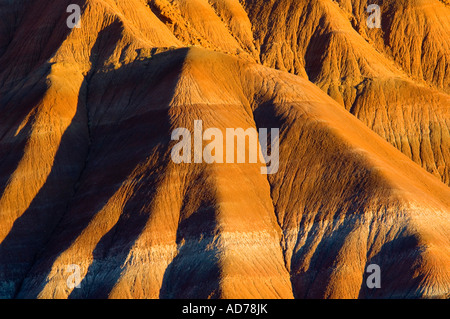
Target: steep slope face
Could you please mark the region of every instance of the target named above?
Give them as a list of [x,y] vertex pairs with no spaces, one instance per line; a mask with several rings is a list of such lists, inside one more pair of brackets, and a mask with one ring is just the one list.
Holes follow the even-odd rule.
[[[151,11],[147,8],[149,16],[145,16],[146,24],[137,19],[132,19],[139,27],[139,36],[146,32],[147,38],[136,37],[132,32],[136,28],[112,9],[96,2],[88,2],[84,8],[84,19],[89,28],[80,29],[78,34],[70,33],[66,25],[66,16],[62,14],[70,2],[56,4],[35,2],[17,11],[19,24],[0,60],[2,66],[0,104],[1,167],[0,172],[1,187],[0,208],[1,225],[0,232],[2,263],[6,269],[1,278],[6,296],[17,288],[17,278],[24,276],[35,255],[46,242],[61,216],[65,212],[76,182],[85,164],[89,142],[88,115],[86,109],[87,81],[90,68],[104,63],[99,56],[121,54],[122,50],[133,49],[132,41],[138,47],[142,41],[155,46],[169,46],[178,42],[158,19],[151,20]],[[43,17],[38,23],[42,28],[35,28],[36,17]],[[29,45],[24,48],[24,40]],[[21,250],[19,256],[14,252]],[[108,30],[106,35],[101,30]]]
[[[26,280],[18,297],[81,297],[186,298],[249,297],[292,298],[289,275],[284,266],[280,244],[280,230],[273,212],[268,183],[257,165],[234,166],[212,165],[176,166],[170,159],[170,131],[178,127],[192,128],[194,119],[202,119],[205,126],[220,127],[248,126],[252,124],[246,112],[234,101],[224,96],[223,102],[218,99],[220,92],[214,92],[209,104],[199,98],[197,91],[185,92],[195,85],[186,56],[186,49],[128,65],[115,71],[95,75],[91,80],[89,98],[92,142],[88,162],[72,204],[43,255],[32,272],[30,285]],[[68,263],[82,266],[84,279],[81,290],[70,291],[63,285]],[[119,96],[131,94],[129,90],[121,91],[130,85],[135,87],[134,94],[127,97],[128,103],[125,107]],[[109,157],[114,152],[115,160]],[[97,186],[99,182],[102,186],[100,191]]]
[[[387,282],[394,282],[380,296],[443,296],[448,288],[448,219],[440,217],[448,215],[448,188],[423,171],[348,114],[318,89],[298,78],[201,50],[178,50],[157,55],[153,58],[94,75],[90,82],[89,108],[92,140],[87,164],[68,210],[18,292],[17,297],[66,298],[91,297],[173,297],[228,298],[351,297],[366,296],[363,281],[366,263],[375,261],[383,268],[396,270],[385,273]],[[254,164],[185,164],[177,167],[169,158],[170,132],[179,126],[193,130],[192,122],[202,118],[205,127],[281,127],[281,170],[267,181]],[[83,268],[81,290],[66,287],[67,265],[79,265]],[[125,89],[134,84],[134,95]],[[405,255],[400,261],[397,256],[399,250]],[[122,94],[128,103],[123,107]]]
[[[35,18],[24,9],[19,19],[22,23],[15,28],[16,37],[12,37],[1,59],[0,128],[1,132],[0,151],[1,155],[0,182],[1,193],[0,200],[0,238],[1,244],[0,251],[2,268],[1,279],[1,297],[8,296],[15,288],[17,278],[23,277],[35,254],[47,240],[59,217],[64,211],[85,158],[88,138],[85,113],[76,112],[83,75],[75,70],[62,68],[46,61],[60,46],[67,31],[63,29],[59,32],[52,33],[53,24],[44,25],[40,31],[29,32]],[[48,6],[30,6],[38,14],[49,10]],[[55,11],[52,17],[55,21],[65,22]],[[57,157],[63,161],[63,165],[56,165],[54,161]],[[23,39],[28,40],[29,47],[24,48]],[[29,216],[29,222],[18,218]],[[72,155],[73,148],[78,150]],[[52,187],[43,187],[51,183]],[[54,201],[50,202],[52,196]]]
[[244,8],[238,0],[215,0],[211,1],[203,0],[149,0],[148,4],[154,13],[164,22],[177,38],[181,40],[185,45],[194,45],[223,52],[253,61],[259,61],[259,53],[256,47],[252,31],[252,26]]
[[[309,101],[307,113],[302,102],[287,106],[280,102],[255,112],[257,124],[280,126],[283,133],[280,148],[282,161],[279,174],[269,177],[272,187],[272,196],[276,213],[284,232],[283,249],[291,275],[295,297],[320,298],[397,297],[404,296],[400,286],[408,286],[408,297],[423,295],[445,296],[448,292],[446,274],[431,286],[418,288],[425,282],[431,282],[425,271],[440,263],[439,272],[448,273],[446,248],[439,252],[424,243],[432,239],[439,246],[446,242],[448,225],[446,220],[447,203],[446,194],[448,190],[444,185],[431,192],[441,198],[436,202],[429,202],[426,194],[435,180],[430,176],[423,178],[416,174],[414,165],[406,167],[408,160],[390,148],[383,147],[383,142],[364,132],[365,128],[355,123],[350,124],[344,119],[347,115],[331,103],[324,105],[322,101]],[[365,268],[374,263],[388,270],[383,280],[389,287],[389,292],[372,291],[365,286]],[[390,253],[398,256],[407,264],[396,264]],[[426,261],[420,262],[415,258],[423,251]],[[434,229],[434,225],[441,225]]]
[[[256,64],[260,49],[250,41],[249,21],[238,1],[197,2],[198,8],[227,22],[225,30],[214,16],[203,25],[189,1],[134,1],[78,1],[83,7],[83,28],[71,30],[53,27],[66,22],[61,15],[69,1],[54,11],[36,2],[36,12],[53,12],[42,29],[29,36],[31,46],[23,48],[23,38],[9,35],[3,46],[0,100],[0,215],[0,296],[24,298],[167,298],[442,297],[448,296],[450,279],[449,224],[449,189],[374,133],[308,80]],[[194,120],[203,120],[203,128],[280,128],[280,168],[277,174],[266,177],[260,173],[261,164],[175,164],[171,159],[171,132],[181,126],[193,131]],[[383,287],[375,291],[365,288],[365,270],[371,262],[382,266]],[[378,111],[370,94],[364,94],[357,110],[369,119]],[[177,48],[196,32],[199,36],[199,44],[221,51],[231,51],[228,55],[201,49]],[[25,35],[34,18],[19,9],[14,33]],[[82,280],[80,290],[68,287],[70,265],[80,266]],[[419,91],[413,102],[426,109],[420,98],[428,95]],[[436,92],[436,106],[447,96]],[[184,17],[168,21],[162,13]],[[375,79],[364,86],[385,85]],[[414,133],[426,137],[425,126]],[[445,137],[442,132],[441,149],[446,152]],[[382,130],[386,119],[374,121]],[[424,116],[413,109],[412,118]],[[393,134],[402,129],[392,126]],[[402,92],[395,99],[402,100]]]
[[[152,10],[185,45],[194,45],[223,52],[305,77],[316,84],[381,136],[427,170],[448,184],[450,180],[448,167],[450,146],[448,128],[449,92],[448,81],[449,46],[447,32],[449,25],[449,8],[437,0],[417,1],[385,1],[381,4],[382,29],[369,30],[366,26],[368,1],[341,1],[321,0],[305,1],[283,0],[249,0],[242,2],[235,0],[194,1],[176,0],[153,0],[148,2]],[[417,137],[416,123],[420,126],[421,138]],[[368,110],[366,100],[370,100],[371,106]],[[417,106],[417,99],[422,106]]]
[[[450,41],[448,36],[450,4],[444,1],[421,0],[417,1],[378,1],[356,0],[354,1],[338,1],[341,7],[351,15],[355,29],[364,37],[371,40],[370,42],[379,50],[393,59],[400,68],[419,81],[425,81],[448,94],[450,90],[450,77],[449,73],[450,57]],[[373,3],[380,5],[382,21],[380,30],[368,30],[366,20],[368,15],[366,11],[367,6]]]
[[[247,0],[246,9],[253,26],[255,37],[261,48],[261,62],[266,65],[307,77],[340,103],[381,136],[423,167],[446,183],[450,182],[448,166],[450,159],[449,125],[448,121],[450,105],[448,86],[449,41],[448,35],[450,9],[436,0],[424,1],[383,1],[380,5],[382,9],[382,29],[368,30],[366,23],[368,15],[366,1],[339,1],[339,5],[331,0],[297,1],[291,0],[271,1]],[[371,105],[368,109],[368,99]],[[419,138],[418,127],[421,133]]]
[[[371,77],[381,73],[388,75],[387,70],[393,70],[390,63],[376,54],[375,49],[395,61],[396,66],[417,80],[423,80],[449,94],[449,81],[448,70],[450,49],[447,33],[450,22],[449,17],[449,7],[436,0],[406,1],[386,1],[344,0],[335,1],[321,0],[298,3],[290,0],[270,1],[264,6],[260,0],[246,0],[245,4],[255,30],[256,38],[262,41],[262,61],[270,65],[285,69],[293,73],[302,73],[292,65],[306,65],[310,77],[316,82],[316,77],[320,78],[319,83],[324,81],[323,76],[331,77],[326,82],[330,85],[339,80],[345,84],[346,77],[352,75],[356,78],[360,75]],[[371,12],[366,12],[371,4],[379,4],[381,11],[381,29],[368,29],[367,20]],[[312,54],[310,62],[303,60],[309,49]],[[346,57],[339,61],[338,57]],[[332,52],[327,52],[330,47]]]

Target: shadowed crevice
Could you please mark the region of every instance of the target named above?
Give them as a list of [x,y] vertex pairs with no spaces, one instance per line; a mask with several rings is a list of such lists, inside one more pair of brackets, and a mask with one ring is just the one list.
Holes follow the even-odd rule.
[[[91,143],[88,160],[76,185],[77,192],[73,197],[66,213],[27,278],[27,283],[21,291],[20,297],[36,298],[45,286],[52,267],[59,256],[70,247],[101,209],[118,190],[123,182],[144,159],[160,154],[160,158],[167,157],[170,138],[170,126],[167,106],[172,97],[188,50],[182,49],[175,51],[156,55],[152,59],[132,62],[118,69],[104,73],[98,73],[90,78],[89,86],[97,88],[105,83],[105,77],[112,79],[132,80],[133,76],[142,76],[142,71],[147,70],[149,75],[148,82],[142,83],[150,92],[154,87],[165,90],[161,95],[164,103],[159,110],[148,109],[145,114],[123,118],[143,102],[139,101],[146,96],[137,94],[127,100],[127,105],[121,105],[123,114],[113,125],[102,123],[103,118],[107,119],[107,113],[111,112],[109,107],[99,108],[104,103],[115,103],[115,101],[97,101],[98,96],[105,93],[93,88],[88,98],[91,127]],[[148,217],[139,216],[140,209],[136,203],[126,203],[117,224],[104,239],[100,241],[94,252],[94,261],[88,272],[85,283],[89,282],[92,276],[97,276],[97,266],[110,250],[116,252],[111,264],[119,273],[111,271],[102,289],[90,292],[88,286],[86,291],[74,291],[71,299],[86,294],[101,298],[106,297],[120,277],[120,268],[125,261],[131,248],[145,225]],[[112,238],[120,237],[113,234],[121,232],[125,240],[122,244],[113,243],[108,244]],[[115,93],[114,85],[120,86],[124,84],[114,80],[113,87],[108,87],[109,92]],[[161,59],[166,61],[162,69],[159,64]],[[132,227],[129,232],[122,232],[128,227]],[[97,113],[91,111],[95,105]],[[141,207],[149,202],[143,201]],[[163,84],[157,87],[156,83]],[[160,170],[156,169],[155,174]]]
[[[217,218],[218,214],[214,186],[207,182],[200,182],[207,180],[208,171],[204,170],[198,177],[197,182],[204,184],[196,186],[201,186],[203,190],[199,199],[199,194],[189,188],[185,196],[183,206],[180,213],[180,220],[177,231],[176,240],[178,247],[178,253],[166,269],[164,275],[159,298],[164,299],[218,299],[221,295],[221,280],[222,268],[220,264],[219,251],[218,247],[220,238],[219,224]],[[188,211],[194,211],[190,216],[185,216]],[[192,209],[192,205],[196,205],[196,209]]]
[[[364,270],[363,280],[359,294],[358,299],[396,299],[401,298],[414,299],[423,297],[420,290],[421,284],[426,277],[424,273],[420,271],[420,267],[421,255],[424,253],[423,248],[419,244],[419,240],[417,236],[409,233],[405,228],[397,234],[396,238],[382,245],[380,251],[374,256],[367,261]],[[380,268],[381,288],[368,289],[367,280],[371,273],[366,273],[367,267],[372,264],[378,265]]]
[[[148,168],[144,173],[134,176],[117,176],[121,180],[126,180],[130,177],[139,182],[127,192],[133,195],[127,199],[117,222],[101,239],[97,244],[93,252],[93,261],[90,265],[86,275],[80,285],[80,289],[74,289],[68,298],[74,299],[85,298],[106,299],[120,279],[128,257],[133,247],[145,228],[151,216],[146,209],[155,198],[160,184],[165,176],[156,168]],[[144,122],[148,125],[149,129],[146,136],[142,136],[140,140],[144,145],[147,140],[147,155],[141,154],[135,158],[138,160],[150,156],[155,156],[162,160],[156,165],[166,166],[169,152],[170,128],[166,111],[157,111],[147,115]],[[125,165],[131,170],[141,163],[132,161]]]

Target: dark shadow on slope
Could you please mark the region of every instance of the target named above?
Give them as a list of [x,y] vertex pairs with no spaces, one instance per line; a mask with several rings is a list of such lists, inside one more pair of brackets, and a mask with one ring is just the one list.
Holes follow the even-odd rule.
[[[35,197],[27,210],[15,222],[12,229],[0,246],[0,255],[1,256],[8,256],[8,264],[16,272],[11,276],[7,275],[8,280],[12,279],[15,284],[15,295],[20,297],[23,295],[37,297],[37,294],[28,295],[28,285],[35,285],[34,278],[28,278],[31,282],[25,282],[25,286],[21,288],[21,282],[52,235],[56,227],[66,211],[74,192],[76,182],[79,178],[84,168],[88,152],[89,142],[88,118],[86,112],[86,101],[88,81],[86,77],[81,86],[75,115],[70,125],[63,134],[58,150],[55,156],[51,171],[44,184]],[[27,247],[26,253],[16,254],[11,252],[16,251],[17,247]],[[97,42],[92,50],[99,50]],[[113,54],[110,49],[106,54]],[[4,248],[4,254],[1,252]]]
[[[279,150],[281,154],[283,140],[287,130],[289,130],[286,120],[280,112],[277,112],[279,109],[272,99],[258,106],[253,112],[254,121],[258,130],[265,128],[270,132],[272,128],[279,128]],[[279,226],[282,231],[282,236],[280,239],[280,248],[282,252],[284,265],[287,272],[290,273],[287,258],[287,252],[285,248],[285,242],[284,234],[286,230],[283,227],[283,222],[276,208],[276,204],[273,199],[274,197],[274,179],[277,174],[273,175],[266,175],[270,186],[270,195],[271,197],[276,219]],[[267,146],[268,146],[267,150],[268,154],[271,154],[271,138],[269,132],[268,137]],[[281,169],[284,161],[279,161],[280,169]],[[291,280],[291,288],[294,293],[294,290],[292,284],[292,278]]]
[[[69,212],[58,228],[55,241],[49,251],[41,259],[45,266],[47,276],[56,258],[70,246],[87,226],[94,217],[120,187],[133,170],[151,156],[156,156],[161,159],[167,158],[170,136],[170,125],[168,109],[162,110],[150,110],[143,114],[124,120],[117,119],[120,123],[112,125],[94,125],[91,129],[92,144],[87,165],[85,169]],[[82,284],[88,290],[74,290],[70,298],[76,298],[88,296],[92,298],[106,298],[120,277],[120,268],[126,260],[128,254],[147,222],[148,216],[140,214],[140,206],[148,204],[144,196],[136,201],[130,199],[125,206],[119,220],[116,225],[98,244],[94,251],[94,260]],[[161,95],[165,95],[168,102],[173,94],[178,80],[177,76],[181,69],[188,50],[178,50],[173,57],[165,56],[170,60],[167,66],[154,74],[146,85],[150,88],[157,86],[155,82],[167,82]],[[140,74],[146,69],[152,69],[152,61],[143,61],[129,64],[114,72],[113,79],[124,79],[130,74]],[[162,173],[160,168],[156,168],[149,177],[145,177],[149,184],[145,185],[150,192],[157,189],[158,174]],[[127,105],[123,105],[125,114],[127,108],[138,105],[139,101],[131,101]],[[91,118],[91,121],[97,122],[99,118]],[[103,267],[105,260],[109,260],[107,266]],[[41,282],[45,285],[45,278],[41,278]],[[154,57],[156,66],[159,60]],[[100,75],[98,83],[103,82]],[[108,89],[115,91],[113,87]]]
[[[206,199],[200,201],[199,210],[181,222],[177,234],[177,242],[179,246],[183,240],[183,246],[178,255],[166,270],[162,286],[161,298],[182,298],[190,296],[202,296],[199,298],[215,297],[219,296],[219,289],[220,271],[215,250],[207,247],[213,244],[213,240],[216,229],[215,208],[213,203]],[[112,291],[121,278],[126,267],[125,263],[131,250],[147,224],[150,215],[140,212],[148,204],[143,198],[148,197],[153,198],[153,194],[149,194],[157,191],[158,183],[165,177],[152,172],[147,176],[137,177],[144,180],[143,187],[133,193],[133,197],[127,203],[119,220],[110,232],[101,239],[94,251],[94,260],[80,285],[80,289],[74,289],[69,298],[73,299],[84,298],[104,299],[109,297]],[[187,198],[199,195],[191,193]],[[190,202],[198,200],[190,198]],[[131,291],[134,287],[129,287]]]
[[[364,272],[363,280],[358,299],[413,299],[423,297],[419,287],[425,278],[423,272],[419,272],[423,251],[419,245],[419,241],[417,236],[409,234],[404,230],[397,238],[384,244],[379,252],[374,257],[367,261]],[[381,288],[374,288],[370,289],[367,284],[367,279],[371,276],[373,272],[367,273],[367,267],[372,264],[378,265],[380,269]]]
[[[294,254],[290,257],[282,238],[282,247],[286,265],[290,265],[290,269],[292,289],[295,298],[323,298],[328,284],[335,267],[335,262],[345,243],[347,237],[357,228],[365,207],[370,199],[370,189],[376,187],[376,180],[371,179],[370,173],[361,166],[360,170],[352,170],[360,165],[354,163],[359,159],[337,153],[331,147],[327,148],[330,153],[320,151],[322,143],[332,141],[332,136],[317,134],[320,127],[310,133],[306,137],[300,134],[300,139],[308,138],[308,149],[301,149],[299,154],[292,145],[286,148],[284,141],[297,138],[296,132],[291,130],[304,130],[300,123],[290,122],[288,117],[284,116],[283,107],[275,105],[270,101],[258,107],[254,112],[255,121],[258,128],[280,127],[280,173],[267,177],[271,187],[272,198],[279,199],[279,193],[283,193],[284,180],[281,174],[286,172],[286,164],[292,169],[292,165],[298,161],[303,161],[297,164],[297,187],[302,188],[305,198],[314,198],[319,191],[328,190],[318,201],[305,201],[302,205],[294,208],[302,218],[297,221],[296,216],[286,217],[289,213],[280,214],[278,203],[274,200],[274,208],[280,228],[285,233],[289,231],[292,223],[298,223],[299,230],[307,229],[312,225],[306,234],[297,234],[297,242],[293,248]],[[316,235],[326,229],[333,231],[321,240],[314,252],[309,263],[310,268],[303,272],[298,272],[304,261],[305,254],[309,254],[317,239]],[[341,174],[347,174],[354,177],[358,173],[358,178],[351,179],[344,187],[348,190],[343,198],[342,188],[333,189],[333,181],[341,181],[346,177]],[[314,168],[314,172],[309,174],[307,169],[311,163],[335,163],[334,169],[325,165]],[[291,150],[287,158],[283,156],[286,149]],[[344,216],[345,220],[340,226],[336,223]],[[324,227],[323,220],[330,220],[329,225]],[[286,207],[281,203],[283,211],[293,207]],[[367,193],[360,193],[360,189],[366,189]],[[347,168],[340,170],[339,163]],[[300,243],[306,235],[306,240],[301,246]],[[332,206],[341,208],[331,211]],[[304,174],[300,165],[306,168]],[[296,120],[301,121],[300,115]],[[274,185],[280,187],[275,190]],[[338,154],[340,158],[334,158]]]
[[[0,64],[2,67],[0,71],[0,87],[8,92],[15,88],[18,83],[24,82],[38,69],[52,58],[57,50],[72,31],[67,25],[67,20],[71,13],[66,12],[67,7],[71,4],[76,4],[80,6],[82,17],[85,11],[87,0],[61,0],[59,1],[20,1],[20,9],[16,9],[17,14],[14,29],[6,47],[0,53]],[[13,81],[6,81],[11,74],[15,75]],[[14,1],[10,1],[9,8],[17,5]]]
[[[12,10],[17,14],[15,24],[8,45],[0,55],[0,64],[5,66],[0,72],[0,78],[13,75],[6,66],[14,69],[14,80],[0,85],[0,141],[4,143],[4,139],[10,139],[7,143],[2,145],[0,152],[0,197],[2,196],[12,175],[23,157],[28,137],[31,135],[34,119],[38,111],[33,108],[39,104],[48,89],[46,80],[51,70],[51,63],[46,62],[54,53],[54,49],[60,46],[71,32],[65,21],[69,14],[59,14],[64,11],[68,4],[78,4],[82,9],[81,16],[84,12],[86,0],[67,0],[67,5],[62,1],[47,4],[54,10],[47,10],[55,15],[52,20],[47,16],[45,21],[54,23],[53,27],[47,25],[45,30],[49,32],[45,51],[38,54],[24,50],[23,38],[36,38],[30,35],[29,29],[26,30],[26,37],[22,34],[25,30],[17,30],[20,20],[26,25],[32,21],[34,26],[39,15],[34,7],[30,9],[31,3],[18,3],[12,2],[4,5],[6,10]],[[25,73],[25,77],[21,78],[18,73],[18,68],[9,62],[19,63],[24,66],[22,55],[28,60],[36,59],[32,69],[19,68]],[[41,46],[33,46],[28,42],[26,49],[41,50]],[[31,28],[36,32],[42,35],[43,29]],[[29,116],[24,127],[19,128],[28,115]],[[37,3],[32,6],[40,6],[42,11],[46,9]],[[5,53],[9,54],[5,57],[1,56]]]
[[[176,240],[178,247],[178,253],[166,269],[160,291],[160,299],[215,299],[220,298],[221,294],[220,282],[221,278],[221,270],[217,245],[219,226],[217,220],[217,210],[213,192],[213,186],[205,183],[207,172],[203,171],[198,177],[195,185],[202,188],[203,192],[199,194],[193,189],[188,188],[188,192],[185,197],[178,228]],[[186,206],[196,204],[195,212],[188,216],[184,216],[186,212],[192,210]]]
[[[136,175],[133,179],[140,182],[130,191],[132,195],[126,202],[117,222],[111,230],[100,239],[93,252],[93,260],[79,288],[73,290],[69,297],[70,299],[89,298],[104,299],[108,297],[121,276],[123,267],[131,250],[147,224],[150,217],[145,208],[154,197],[164,176],[164,171],[160,168],[167,166],[170,153],[169,147],[170,143],[170,125],[168,115],[166,110],[150,112],[144,116],[135,119],[136,125],[143,124],[148,125],[148,130],[137,136],[128,137],[131,148],[122,154],[129,157],[127,162],[119,161],[122,167],[115,170],[113,179],[116,183],[113,190],[118,190],[122,181],[126,180],[136,166],[145,162],[150,155],[160,160],[154,163],[153,169],[147,169],[142,174]],[[117,133],[111,141],[114,146],[119,139],[126,138]],[[105,158],[108,154],[98,154],[98,158]],[[109,189],[107,196],[111,197],[114,193]],[[140,144],[140,148],[136,147],[136,141]],[[108,178],[104,176],[99,182]],[[119,126],[119,132],[124,131]],[[102,193],[101,197],[107,200]],[[97,165],[91,168],[96,169]],[[84,195],[89,199],[89,195]]]
[[[85,150],[88,140],[84,130],[86,123],[84,115],[85,110],[78,105],[71,123],[64,132],[50,172],[38,193],[24,212],[17,212],[22,215],[15,220],[10,231],[0,244],[0,297],[11,298],[16,295],[24,277],[30,268],[36,255],[48,239],[54,227],[66,208],[68,199],[72,195],[74,183],[84,162]],[[21,86],[9,91],[2,87],[3,93],[0,102],[0,111],[3,115],[0,121],[0,132],[4,144],[0,152],[0,196],[5,195],[5,191],[25,154],[26,147],[32,133],[36,118],[41,109],[35,107],[41,102],[48,89],[47,79],[51,69],[51,63],[44,63],[29,74],[28,78],[23,79]],[[19,128],[22,122],[26,123],[23,128]],[[66,31],[63,38],[70,32]]]
[[[23,156],[27,140],[31,132],[33,122],[37,111],[32,109],[40,103],[48,88],[46,79],[50,72],[52,64],[47,62],[55,52],[55,48],[59,48],[71,31],[66,24],[66,18],[70,15],[64,11],[69,4],[78,4],[82,9],[81,16],[84,12],[86,0],[67,0],[46,4],[54,10],[48,10],[40,4],[22,3],[18,4],[13,2],[4,5],[4,10],[11,10],[17,14],[15,23],[11,30],[10,39],[7,46],[1,49],[0,58],[0,65],[4,66],[0,71],[0,141],[4,143],[4,139],[9,139],[7,145],[3,144],[0,150],[0,197],[4,192],[10,177],[14,172]],[[45,16],[48,41],[41,41],[46,45],[44,51],[41,44],[33,46],[29,41],[24,48],[24,39],[36,40],[40,37],[30,34],[30,29],[41,37],[43,32],[43,28],[35,28],[36,18],[40,16],[35,7],[52,14],[53,16]],[[19,130],[21,123],[29,116],[25,126]],[[28,28],[19,26],[19,20],[25,25],[32,25]],[[5,81],[11,76],[13,80]],[[19,132],[11,138],[10,136],[16,132]],[[25,67],[26,63],[30,64]]]
[[[136,132],[129,143],[122,141],[116,145],[130,146],[130,150],[123,150],[121,155],[125,155],[119,167],[106,171],[101,162],[116,154],[103,154],[104,150],[116,142],[121,137],[114,136],[121,127],[113,127],[100,131],[98,135],[90,137],[91,144],[86,161],[87,141],[86,99],[89,95],[89,83],[87,79],[91,79],[92,74],[88,74],[81,88],[76,118],[84,117],[84,121],[72,123],[64,135],[49,178],[25,214],[17,221],[5,247],[13,247],[12,243],[34,240],[34,236],[30,235],[30,224],[34,225],[36,236],[46,234],[42,240],[33,243],[37,248],[28,255],[27,265],[33,264],[33,268],[29,271],[29,266],[15,279],[17,288],[23,277],[28,273],[16,296],[20,298],[36,298],[44,287],[53,264],[60,254],[70,247],[95,215],[120,186],[123,181],[134,168],[153,151],[151,144],[143,145],[155,139],[152,135],[160,127],[166,128],[157,132],[170,141],[170,135],[167,131],[168,127],[167,114],[159,116],[155,113],[149,112],[146,116],[151,119],[148,123],[149,129],[145,130],[144,138],[141,134],[145,129]],[[113,52],[115,41],[119,40],[121,35],[116,33],[111,39],[110,29],[105,29],[98,39],[92,51],[91,63],[96,64],[104,63],[97,56],[101,56],[104,60]],[[153,78],[152,81],[160,80],[164,72],[170,76],[180,72],[187,50],[179,50],[172,59],[173,64],[159,71],[160,78]],[[128,72],[138,73],[150,68],[147,61],[129,64],[115,71],[114,77],[119,79]],[[141,146],[136,153],[137,157],[131,161],[130,154],[133,146],[141,140]],[[176,77],[172,77],[173,83],[166,88],[168,97],[173,94],[177,81]],[[107,137],[100,135],[109,131],[112,137],[111,145],[108,145]],[[95,181],[95,174],[101,170],[105,173]],[[120,25],[114,24],[110,27],[120,31]],[[66,166],[73,170],[67,175],[64,170]],[[133,120],[146,121],[145,117],[137,117]],[[61,187],[62,181],[67,179],[66,188]],[[9,253],[14,258],[20,261],[19,256]],[[163,143],[160,139],[156,144],[161,143],[168,147],[168,143]],[[99,188],[99,185],[107,185],[111,187]],[[75,163],[73,167],[66,163]],[[57,208],[55,203],[60,198]],[[41,251],[36,258],[35,253]],[[96,144],[98,138],[101,142]]]
[[[65,210],[68,200],[73,193],[73,185],[78,177],[84,162],[88,142],[84,107],[78,106],[71,123],[63,134],[58,150],[55,156],[52,168],[44,184],[27,209],[14,223],[6,238],[0,243],[0,261],[2,272],[0,276],[0,282],[10,287],[0,287],[0,295],[10,298],[14,297],[18,291],[24,277],[29,270],[37,253],[42,249]],[[31,134],[30,122],[20,134]]]
[[[324,33],[321,28],[317,28],[311,38],[307,46],[305,56],[305,69],[308,76],[310,82],[316,83],[320,74],[323,72],[324,67],[323,60],[325,57],[326,50],[329,46],[331,40],[332,34],[331,32]],[[321,17],[318,25],[322,26],[326,25],[326,17]]]
[[[78,289],[74,289],[70,295],[70,299],[87,298],[108,298],[121,277],[129,254],[147,224],[150,217],[146,209],[154,198],[161,182],[164,178],[165,169],[169,164],[170,159],[171,127],[168,104],[174,93],[188,49],[181,49],[155,55],[152,59],[131,63],[114,72],[114,78],[131,80],[134,76],[141,76],[143,70],[147,69],[149,76],[145,85],[159,92],[160,103],[155,110],[147,105],[148,110],[144,113],[121,122],[116,126],[99,125],[92,131],[95,137],[95,146],[91,152],[91,166],[86,171],[87,178],[84,183],[91,186],[81,187],[87,195],[81,195],[84,201],[89,201],[90,194],[94,194],[93,202],[98,202],[100,197],[106,201],[115,193],[136,166],[151,158],[153,169],[146,165],[146,171],[133,178],[140,181],[131,192],[132,196],[128,199],[115,226],[100,240],[93,252],[94,259]],[[138,101],[131,101],[131,96],[126,98],[127,104],[123,106],[122,112],[116,113],[112,112],[112,117],[121,115],[134,110],[141,104],[140,98],[145,98],[146,90],[136,89],[132,92]],[[90,190],[98,181],[98,166],[106,172],[100,179],[116,186],[106,192]],[[108,167],[108,159],[112,154],[119,159],[120,167]],[[96,113],[100,119],[106,116],[98,110]],[[109,176],[111,171],[115,171],[116,177]],[[157,71],[159,65],[165,66]],[[102,98],[108,98],[101,92]],[[73,210],[84,211],[75,207]],[[100,75],[98,81],[103,82]],[[89,180],[96,175],[95,180]],[[90,210],[95,213],[99,210]]]
[[[347,238],[351,232],[356,229],[355,222],[359,218],[356,216],[349,216],[344,223],[332,231],[332,235],[327,237],[322,238],[314,252],[310,262],[310,267],[306,272],[295,274],[299,267],[305,252],[308,253],[311,246],[314,242],[314,235],[321,231],[320,226],[315,222],[308,234],[308,239],[301,249],[292,256],[292,275],[291,279],[295,298],[321,299],[325,298],[325,293],[336,266],[335,262],[341,252]],[[296,249],[299,242],[302,238],[297,238]]]
[[[305,211],[299,227],[305,229],[308,224],[314,223],[308,233],[306,241],[297,252],[302,238],[298,236],[295,248],[296,253],[292,257],[292,279],[295,298],[326,298],[325,293],[337,268],[344,266],[339,257],[343,250],[349,236],[359,228],[363,227],[360,222],[364,219],[365,207],[373,207],[370,196],[365,195],[370,193],[374,183],[368,171],[362,170],[362,172],[353,172],[361,177],[344,186],[351,190],[351,197],[343,197],[340,192],[329,191],[327,201],[320,203],[305,206]],[[315,235],[324,231],[324,233],[309,262],[310,268],[304,273],[295,273],[300,267],[306,254],[314,247],[316,239]],[[330,185],[326,181],[317,180],[316,187],[327,189]],[[343,179],[338,175],[342,174],[342,169],[337,168],[332,174],[338,176],[332,180]],[[340,207],[332,213],[327,206],[330,202],[336,202],[331,206]],[[332,220],[325,228],[323,225],[323,220]],[[353,163],[351,159],[342,158],[343,162]],[[344,218],[342,224],[338,225],[338,221]],[[359,164],[348,164],[350,168]],[[311,215],[315,217],[311,220]]]
[[[47,87],[44,80],[39,83],[35,84],[32,89],[38,86],[36,90],[30,92],[25,101],[21,101],[22,103],[15,104],[14,110],[11,102],[11,108],[4,110],[0,116],[0,178],[0,198],[3,196],[12,176],[17,169],[20,162],[24,155],[28,137],[30,136],[36,115],[36,110],[30,110],[29,106],[38,104],[45,94]],[[2,97],[0,99],[0,105],[6,104]],[[26,124],[21,128],[21,124],[26,120]],[[44,76],[45,78],[48,74],[48,71]]]

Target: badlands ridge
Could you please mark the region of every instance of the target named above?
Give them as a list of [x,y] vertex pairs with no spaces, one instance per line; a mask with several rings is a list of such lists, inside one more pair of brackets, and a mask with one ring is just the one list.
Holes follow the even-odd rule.
[[[449,298],[450,287],[450,7],[447,0],[369,0],[150,0],[18,0],[0,2],[0,298]],[[204,128],[279,128],[279,172],[262,176],[259,164],[175,164],[171,159],[171,134],[177,127],[192,129],[195,120],[202,120]],[[382,29],[367,29],[367,5],[379,2],[382,10]],[[82,8],[81,28],[68,29],[66,7],[74,2]],[[367,266],[373,264],[381,266],[381,289],[367,288]],[[80,289],[68,285],[68,265],[80,267]]]

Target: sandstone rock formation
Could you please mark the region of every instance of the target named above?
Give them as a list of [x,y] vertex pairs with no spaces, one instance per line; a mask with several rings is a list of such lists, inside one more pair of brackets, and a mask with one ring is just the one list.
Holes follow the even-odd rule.
[[[383,1],[383,29],[369,31],[364,24],[367,1],[296,0],[94,0],[28,1],[0,1],[0,298],[446,298],[450,291],[450,168],[449,5],[439,0]],[[171,131],[180,127],[191,129],[200,118],[205,128],[280,128],[280,169],[275,175],[261,175],[260,164],[175,164],[171,159]],[[383,272],[381,289],[366,288],[367,265],[378,264]],[[73,2],[82,8],[81,28],[68,29],[66,7]],[[81,267],[80,289],[67,285],[69,264]]]

